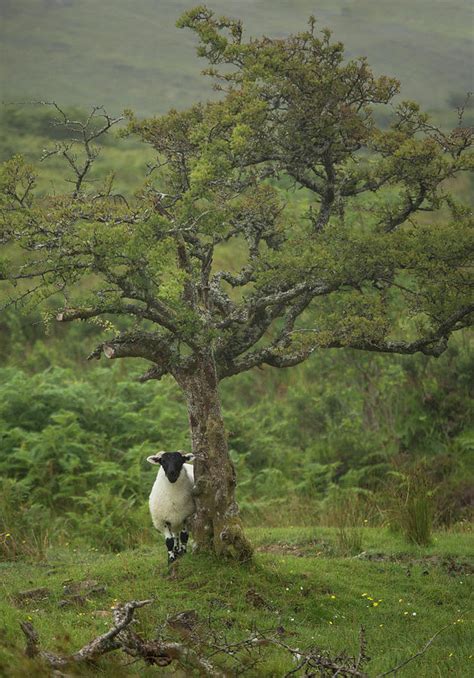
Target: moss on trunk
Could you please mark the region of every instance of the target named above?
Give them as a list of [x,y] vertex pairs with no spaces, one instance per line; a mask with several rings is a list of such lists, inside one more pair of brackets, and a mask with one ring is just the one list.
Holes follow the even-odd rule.
[[211,552],[221,557],[237,560],[242,562],[250,560],[252,556],[252,548],[244,534],[235,495],[236,479],[235,470],[228,451],[227,437],[221,410],[216,369],[212,355],[206,354],[199,357],[191,370],[178,376],[178,381],[184,393],[188,407],[193,452],[196,456],[195,467],[195,494],[197,509],[193,529],[193,536],[198,550]]

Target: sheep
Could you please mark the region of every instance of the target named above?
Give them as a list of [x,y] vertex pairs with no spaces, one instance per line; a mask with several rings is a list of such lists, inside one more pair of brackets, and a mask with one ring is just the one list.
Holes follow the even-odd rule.
[[154,527],[165,536],[165,541],[168,554],[168,564],[174,563],[175,559],[185,553],[189,535],[185,521],[195,512],[195,502],[192,492],[194,484],[194,470],[192,465],[188,463],[194,459],[194,455],[182,451],[170,452],[160,451],[159,453],[147,457],[147,461],[152,464],[158,464],[160,467],[149,498],[150,513]]

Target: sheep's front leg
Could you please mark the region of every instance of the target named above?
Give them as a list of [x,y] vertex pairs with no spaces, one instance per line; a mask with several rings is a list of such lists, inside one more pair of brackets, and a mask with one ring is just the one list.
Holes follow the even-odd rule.
[[179,537],[180,544],[179,547],[179,551],[180,555],[186,553],[188,540],[189,538],[189,534],[187,528],[186,523],[183,523],[182,529],[181,529]]
[[166,522],[164,531],[165,541],[168,554],[168,565],[175,561],[177,557],[176,548],[176,543],[177,541],[172,533],[170,524]]

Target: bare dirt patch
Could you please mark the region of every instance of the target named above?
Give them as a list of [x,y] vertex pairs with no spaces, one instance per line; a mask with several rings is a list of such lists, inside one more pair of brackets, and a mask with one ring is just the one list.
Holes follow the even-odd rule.
[[[441,568],[450,576],[469,575],[474,574],[474,562],[468,559],[451,556],[428,555],[417,558],[408,553],[389,554],[381,552],[363,552],[353,557],[374,562],[382,562],[397,563],[408,567],[417,566],[423,567],[427,570],[434,568]],[[329,557],[337,555],[331,545],[321,541],[302,544],[292,544],[280,542],[260,546],[256,548],[257,552],[298,557]]]

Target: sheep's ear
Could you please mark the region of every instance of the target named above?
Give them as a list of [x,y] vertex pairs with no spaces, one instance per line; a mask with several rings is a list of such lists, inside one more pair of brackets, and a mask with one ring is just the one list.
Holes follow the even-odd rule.
[[194,460],[195,459],[195,455],[191,453],[187,453],[182,455],[184,459],[186,462],[190,462]]
[[147,457],[147,461],[152,464],[160,464],[162,456],[165,453],[162,451],[156,454]]

